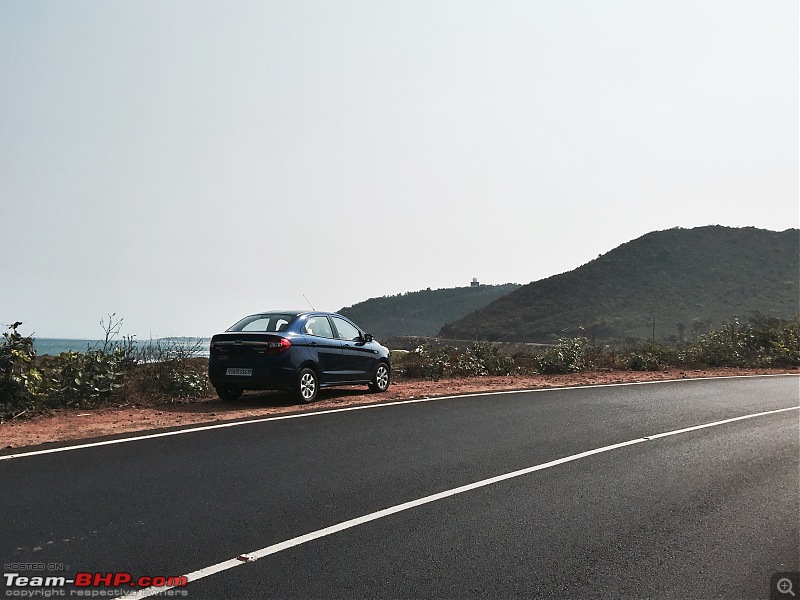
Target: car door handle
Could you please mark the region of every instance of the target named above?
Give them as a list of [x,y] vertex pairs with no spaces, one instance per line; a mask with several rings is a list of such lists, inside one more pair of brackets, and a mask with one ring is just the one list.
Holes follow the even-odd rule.
[[310,344],[310,346],[315,347],[318,345],[316,342],[312,341]]

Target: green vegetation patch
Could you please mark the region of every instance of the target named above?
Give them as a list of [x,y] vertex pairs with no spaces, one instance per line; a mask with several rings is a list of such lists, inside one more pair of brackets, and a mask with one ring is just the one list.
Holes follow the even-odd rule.
[[106,334],[103,343],[84,352],[65,352],[55,356],[36,357],[33,338],[23,336],[17,331],[22,322],[11,324],[0,342],[0,418],[14,418],[33,415],[49,408],[68,407],[91,408],[114,402],[123,402],[132,398],[181,398],[202,397],[208,392],[207,361],[198,357],[202,349],[198,344],[188,346],[172,341],[136,345],[131,337],[116,339],[123,321],[110,314],[107,321],[100,320]]
[[774,318],[754,317],[745,325],[734,319],[715,330],[709,331],[690,341],[673,345],[657,342],[632,343],[615,346],[592,346],[586,337],[562,338],[553,346],[507,353],[500,350],[500,344],[488,342],[476,342],[466,347],[449,346],[441,340],[439,344],[426,343],[396,360],[396,367],[408,377],[434,379],[445,377],[521,374],[562,374],[601,369],[606,370],[655,371],[670,367],[689,368],[736,367],[745,368],[787,368],[800,366],[800,319],[785,320]]

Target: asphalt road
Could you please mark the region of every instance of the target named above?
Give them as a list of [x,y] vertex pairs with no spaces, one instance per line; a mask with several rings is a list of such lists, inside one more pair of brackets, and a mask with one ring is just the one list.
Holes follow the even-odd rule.
[[[638,442],[480,487],[380,518],[275,553],[188,584],[187,598],[621,598],[768,598],[771,573],[800,569],[800,410],[790,410],[649,440],[640,438],[727,419],[800,405],[800,380],[794,376],[680,382],[511,393],[456,398],[278,420],[0,461],[0,554],[7,574],[11,563],[56,564],[44,575],[123,571],[138,575],[183,575],[339,523],[485,479],[634,439]],[[20,589],[0,584],[4,597]]]

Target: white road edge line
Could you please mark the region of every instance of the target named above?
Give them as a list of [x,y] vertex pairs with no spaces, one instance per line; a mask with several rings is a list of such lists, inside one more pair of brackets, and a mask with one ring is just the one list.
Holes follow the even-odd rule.
[[216,429],[261,423],[265,422],[306,417],[352,411],[461,398],[534,392],[538,393],[558,391],[639,385],[747,378],[788,377],[798,377],[798,375],[785,373],[786,374],[752,375],[743,375],[716,377],[710,377],[619,383],[561,387],[512,390],[492,392],[483,392],[446,396],[428,397],[373,404],[363,405],[284,415],[193,427],[184,429],[74,445],[5,455],[0,456],[0,461],[109,445],[166,437]]
[[[583,452],[447,490],[380,510],[360,517],[355,518],[287,540],[252,552],[241,554],[236,558],[224,561],[192,572],[184,575],[188,583],[259,559],[305,543],[397,513],[476,489],[594,455],[653,440],[743,420],[795,410],[800,410],[799,406],[756,413],[677,430],[647,436]],[[163,586],[143,588],[119,597],[142,598],[157,595],[176,586]]]

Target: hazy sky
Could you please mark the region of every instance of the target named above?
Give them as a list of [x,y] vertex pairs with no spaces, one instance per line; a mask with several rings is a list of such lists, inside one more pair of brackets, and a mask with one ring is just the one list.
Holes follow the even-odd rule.
[[99,319],[110,311],[125,317],[124,332],[142,338],[176,335],[209,335],[258,310],[307,307],[303,294],[319,309],[336,310],[372,297],[422,289],[468,285],[473,276],[483,283],[528,282],[572,269],[625,242],[654,230],[715,224],[782,230],[799,225],[798,0],[739,0],[301,1],[0,0],[0,323],[26,321],[21,331],[43,337],[99,337]]

